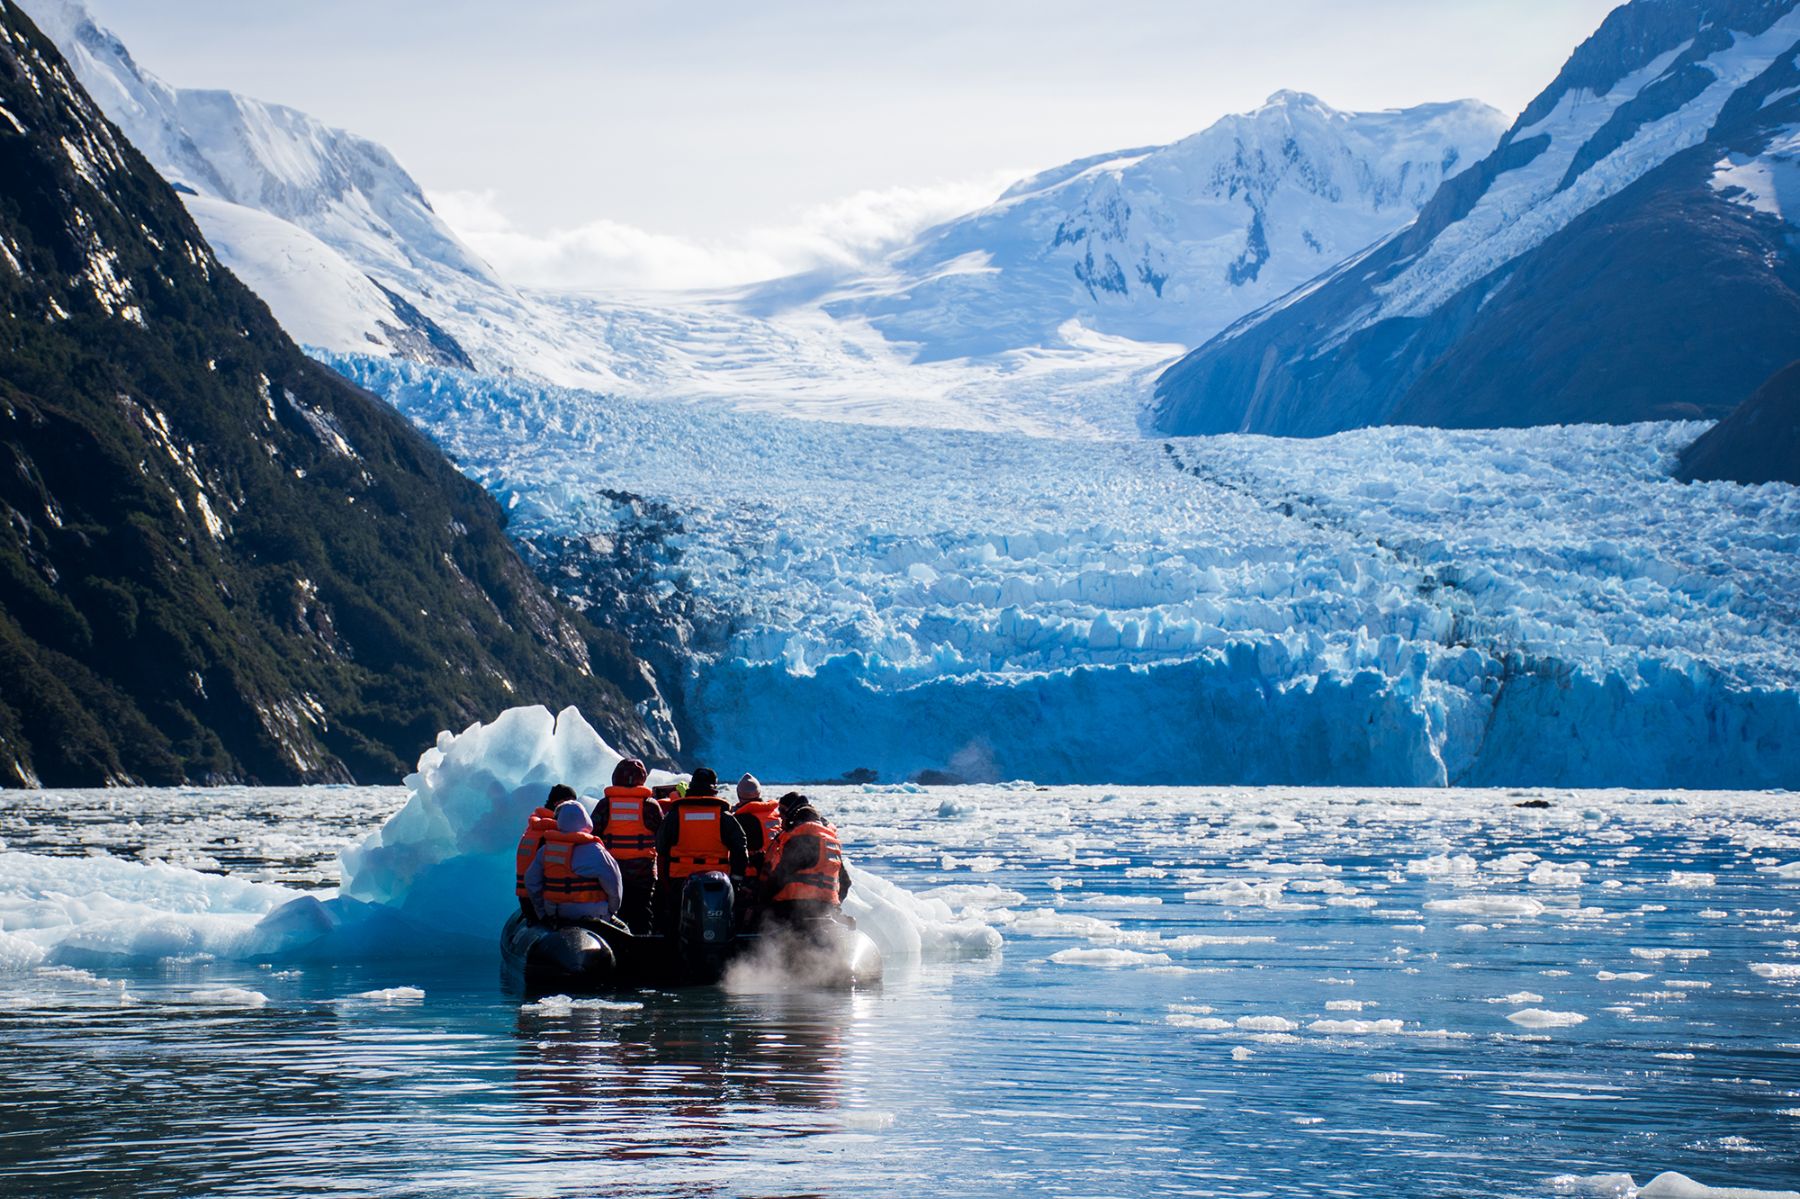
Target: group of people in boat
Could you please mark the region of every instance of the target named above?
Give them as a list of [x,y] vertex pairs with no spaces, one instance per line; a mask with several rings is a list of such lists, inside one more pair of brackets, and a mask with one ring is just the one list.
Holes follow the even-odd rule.
[[652,789],[644,763],[627,758],[614,769],[611,785],[589,807],[572,787],[558,783],[530,816],[516,853],[516,892],[526,918],[547,922],[620,922],[637,935],[672,932],[678,919],[682,890],[691,876],[714,871],[730,876],[737,899],[737,916],[743,927],[835,916],[852,886],[836,831],[807,796],[794,791],[766,800],[759,781],[747,772],[737,781],[735,805],[720,794],[715,771],[698,767],[687,783]]

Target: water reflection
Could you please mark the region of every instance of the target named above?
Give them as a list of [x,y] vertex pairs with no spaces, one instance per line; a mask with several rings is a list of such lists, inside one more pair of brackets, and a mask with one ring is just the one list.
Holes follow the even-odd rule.
[[749,1121],[764,1135],[797,1135],[818,1129],[820,1120],[791,1113],[824,1113],[840,1108],[844,1096],[848,1033],[869,998],[849,993],[799,993],[745,997],[706,990],[675,994],[648,994],[637,1009],[619,1010],[607,1000],[593,1006],[522,1005],[514,1026],[515,1098],[540,1126],[556,1132],[577,1121],[590,1133],[617,1140],[620,1157],[670,1150],[691,1154],[722,1146]]

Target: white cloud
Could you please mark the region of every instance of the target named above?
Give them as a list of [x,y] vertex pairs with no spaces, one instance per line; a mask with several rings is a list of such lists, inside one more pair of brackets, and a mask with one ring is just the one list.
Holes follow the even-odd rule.
[[518,286],[566,289],[684,289],[734,286],[814,270],[850,270],[872,263],[925,228],[991,203],[1017,174],[998,172],[976,179],[930,186],[867,190],[807,209],[794,224],[754,229],[728,241],[716,242],[664,234],[603,218],[572,228],[539,232],[518,227],[504,210],[499,196],[493,191],[439,191],[429,194],[430,203],[455,232],[505,279]]

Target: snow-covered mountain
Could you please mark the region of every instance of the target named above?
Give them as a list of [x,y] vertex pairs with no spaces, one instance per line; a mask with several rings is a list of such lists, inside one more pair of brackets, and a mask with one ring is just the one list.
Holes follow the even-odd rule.
[[1409,227],[1320,281],[1255,313],[1173,367],[1159,382],[1159,423],[1165,430],[1196,433],[1236,430],[1307,435],[1385,422],[1480,426],[1722,416],[1800,351],[1800,261],[1795,252],[1796,131],[1800,131],[1800,15],[1793,0],[1636,0],[1615,10],[1479,166],[1449,183]]
[[1442,180],[1490,149],[1505,122],[1495,111],[1470,100],[1386,113],[1341,113],[1295,91],[1175,144],[1085,158],[1019,182],[989,207],[927,232],[869,273],[783,281],[724,294],[643,296],[522,292],[501,281],[434,213],[418,185],[383,147],[292,110],[227,92],[175,89],[148,72],[74,0],[26,0],[108,114],[179,189],[223,260],[256,290],[298,341],[341,352],[389,355],[631,394],[722,398],[744,407],[787,410],[856,421],[1132,433],[1155,369],[1233,319],[1409,221]]
[[223,261],[264,299],[289,333],[303,343],[353,352],[392,355],[502,373],[524,370],[536,377],[593,385],[616,383],[603,350],[570,335],[562,317],[530,301],[499,279],[435,214],[421,189],[386,149],[367,139],[329,127],[299,111],[225,91],[174,88],[139,66],[119,38],[96,23],[79,0],[28,0],[24,7],[61,49],[87,90],[132,142],[177,189]]
[[986,208],[928,231],[890,260],[891,275],[857,282],[849,295],[826,304],[833,314],[865,316],[892,340],[918,343],[923,360],[983,355],[1024,346],[1054,344],[1065,321],[1139,341],[1192,344],[1410,222],[1443,181],[1487,155],[1507,126],[1504,114],[1473,99],[1365,114],[1337,111],[1308,93],[1280,91],[1251,113],[1228,116],[1181,142],[1081,159],[1021,181]]

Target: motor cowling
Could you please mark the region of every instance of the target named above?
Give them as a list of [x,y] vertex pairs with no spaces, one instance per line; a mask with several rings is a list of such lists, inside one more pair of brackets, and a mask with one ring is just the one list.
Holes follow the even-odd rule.
[[734,891],[730,878],[721,872],[707,872],[690,876],[682,890],[678,935],[683,957],[690,961],[716,960],[725,954],[735,937]]

